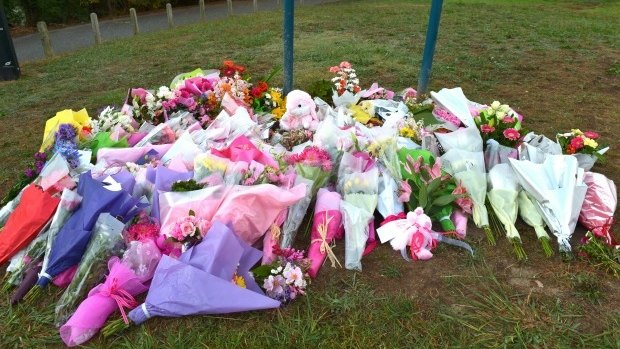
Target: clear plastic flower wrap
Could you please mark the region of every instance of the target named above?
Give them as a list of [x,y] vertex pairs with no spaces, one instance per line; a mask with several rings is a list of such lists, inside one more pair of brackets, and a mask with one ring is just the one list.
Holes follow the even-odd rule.
[[193,179],[199,183],[208,182],[208,177],[215,175],[220,175],[222,179],[225,177],[225,174],[230,163],[230,160],[225,158],[219,157],[210,153],[204,153],[195,157],[194,162],[194,172]]
[[489,171],[488,178],[489,189],[488,196],[489,202],[497,217],[502,224],[506,232],[506,236],[512,243],[514,247],[514,252],[519,260],[526,259],[527,257],[523,248],[520,236],[515,226],[518,210],[518,203],[517,198],[520,187],[514,172],[509,164],[497,164]]
[[[288,208],[288,214],[282,228],[282,240],[280,244],[282,248],[288,248],[292,246],[298,231],[305,217],[313,198],[313,195],[308,195],[303,198]],[[306,184],[307,192],[310,193],[315,181],[298,175],[295,179],[295,185]]]
[[60,298],[55,308],[55,323],[58,328],[71,316],[79,304],[85,297],[90,289],[99,283],[104,276],[107,264],[106,263],[110,257],[121,254],[124,248],[124,244],[122,232],[124,228],[124,224],[112,216],[108,213],[104,213],[99,215],[90,240],[73,279],[65,291]]
[[553,252],[550,246],[550,238],[545,229],[545,224],[542,216],[532,200],[524,190],[521,190],[518,195],[519,215],[525,223],[534,228],[537,237],[546,256],[549,257],[553,254]]
[[346,174],[343,179],[343,184],[342,191],[344,195],[341,204],[341,211],[343,215],[345,234],[345,269],[362,271],[361,261],[369,236],[369,223],[373,217],[374,212],[377,206],[378,198],[378,169],[374,167],[367,172]]
[[549,155],[542,164],[537,164],[527,160],[509,160],[522,187],[534,201],[536,206],[549,228],[557,238],[560,252],[570,258],[571,252],[570,238],[575,228],[581,207],[588,187],[583,183],[584,170],[578,167],[577,160],[569,155]]

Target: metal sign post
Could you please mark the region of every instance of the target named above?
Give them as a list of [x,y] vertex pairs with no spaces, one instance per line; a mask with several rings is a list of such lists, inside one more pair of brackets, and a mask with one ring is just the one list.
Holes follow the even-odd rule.
[[8,23],[4,13],[3,6],[1,6],[2,2],[0,0],[0,79],[5,80],[15,80],[19,78],[20,74],[20,70],[17,58],[11,37],[10,35]]
[[283,53],[284,61],[284,93],[285,95],[293,89],[293,71],[294,51],[293,47],[294,29],[294,0],[284,0],[284,26],[283,30],[284,54]]
[[437,38],[442,10],[443,0],[432,0],[425,44],[422,63],[420,72],[417,92],[419,97],[428,91],[428,85],[432,68],[432,64]]

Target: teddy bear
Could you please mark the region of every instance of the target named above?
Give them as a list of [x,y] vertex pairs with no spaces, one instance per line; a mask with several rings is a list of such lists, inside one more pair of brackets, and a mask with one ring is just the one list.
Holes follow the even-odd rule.
[[280,127],[285,130],[289,131],[291,130],[304,129],[312,131],[316,131],[319,121],[316,111],[316,105],[311,96],[306,92],[299,90],[293,90],[286,95],[286,111],[285,113],[280,121]]

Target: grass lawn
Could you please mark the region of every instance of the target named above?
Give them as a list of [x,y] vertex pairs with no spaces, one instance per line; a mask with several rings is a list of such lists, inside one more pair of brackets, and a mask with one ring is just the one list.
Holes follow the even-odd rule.
[[[478,251],[474,258],[447,246],[440,246],[431,261],[407,263],[386,245],[364,258],[362,274],[324,266],[311,288],[309,295],[280,310],[216,317],[191,317],[179,319],[153,319],[114,338],[95,337],[87,347],[167,348],[310,347],[391,348],[459,347],[556,348],[620,348],[620,280],[581,261],[562,262],[557,254],[545,259],[532,229],[520,224],[520,230],[529,261],[517,263],[507,239],[499,239],[497,246],[488,246],[482,232],[470,225],[468,240]],[[607,0],[555,1],[546,0],[445,0],[431,88],[462,86],[468,98],[485,104],[497,100],[510,104],[526,116],[525,127],[553,138],[556,131],[578,128],[597,130],[611,147],[607,163],[594,167],[620,184],[619,128],[620,124],[620,1]],[[168,83],[176,74],[197,68],[217,67],[227,58],[246,65],[257,78],[281,62],[281,13],[263,12],[256,14],[208,22],[111,42],[41,62],[25,64],[20,81],[0,83],[0,194],[4,194],[40,144],[44,121],[60,109],[86,107],[92,116],[104,105],[122,103],[128,87],[155,87]],[[296,9],[295,86],[304,89],[316,80],[330,77],[328,67],[346,59],[353,63],[364,86],[376,81],[398,90],[417,83],[430,0],[371,0],[348,1]],[[38,304],[8,307],[6,294],[0,298],[0,348],[63,347],[53,322],[53,310],[60,293],[55,289]],[[575,246],[584,232],[578,229],[572,241]],[[339,257],[345,255],[342,242],[335,250]]]

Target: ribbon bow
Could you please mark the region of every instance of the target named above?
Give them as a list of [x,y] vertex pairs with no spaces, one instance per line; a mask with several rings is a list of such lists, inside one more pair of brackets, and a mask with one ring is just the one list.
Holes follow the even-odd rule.
[[614,223],[614,217],[609,217],[603,225],[596,227],[591,230],[593,234],[604,239],[606,243],[610,246],[617,246],[618,244],[611,233],[611,229]]
[[109,286],[99,292],[104,296],[112,298],[116,302],[118,306],[125,324],[129,324],[129,321],[125,312],[125,308],[133,308],[137,306],[137,302],[131,294],[125,290],[119,287],[118,281],[115,277]]
[[326,254],[329,259],[331,263],[333,268],[335,268],[336,264],[341,268],[343,267],[335,255],[332,249],[327,240],[328,227],[333,218],[331,215],[330,217],[326,211],[324,217],[324,221],[317,226],[317,230],[320,236],[320,238],[315,239],[311,241],[311,244],[316,242],[320,243],[320,250],[321,254]]

